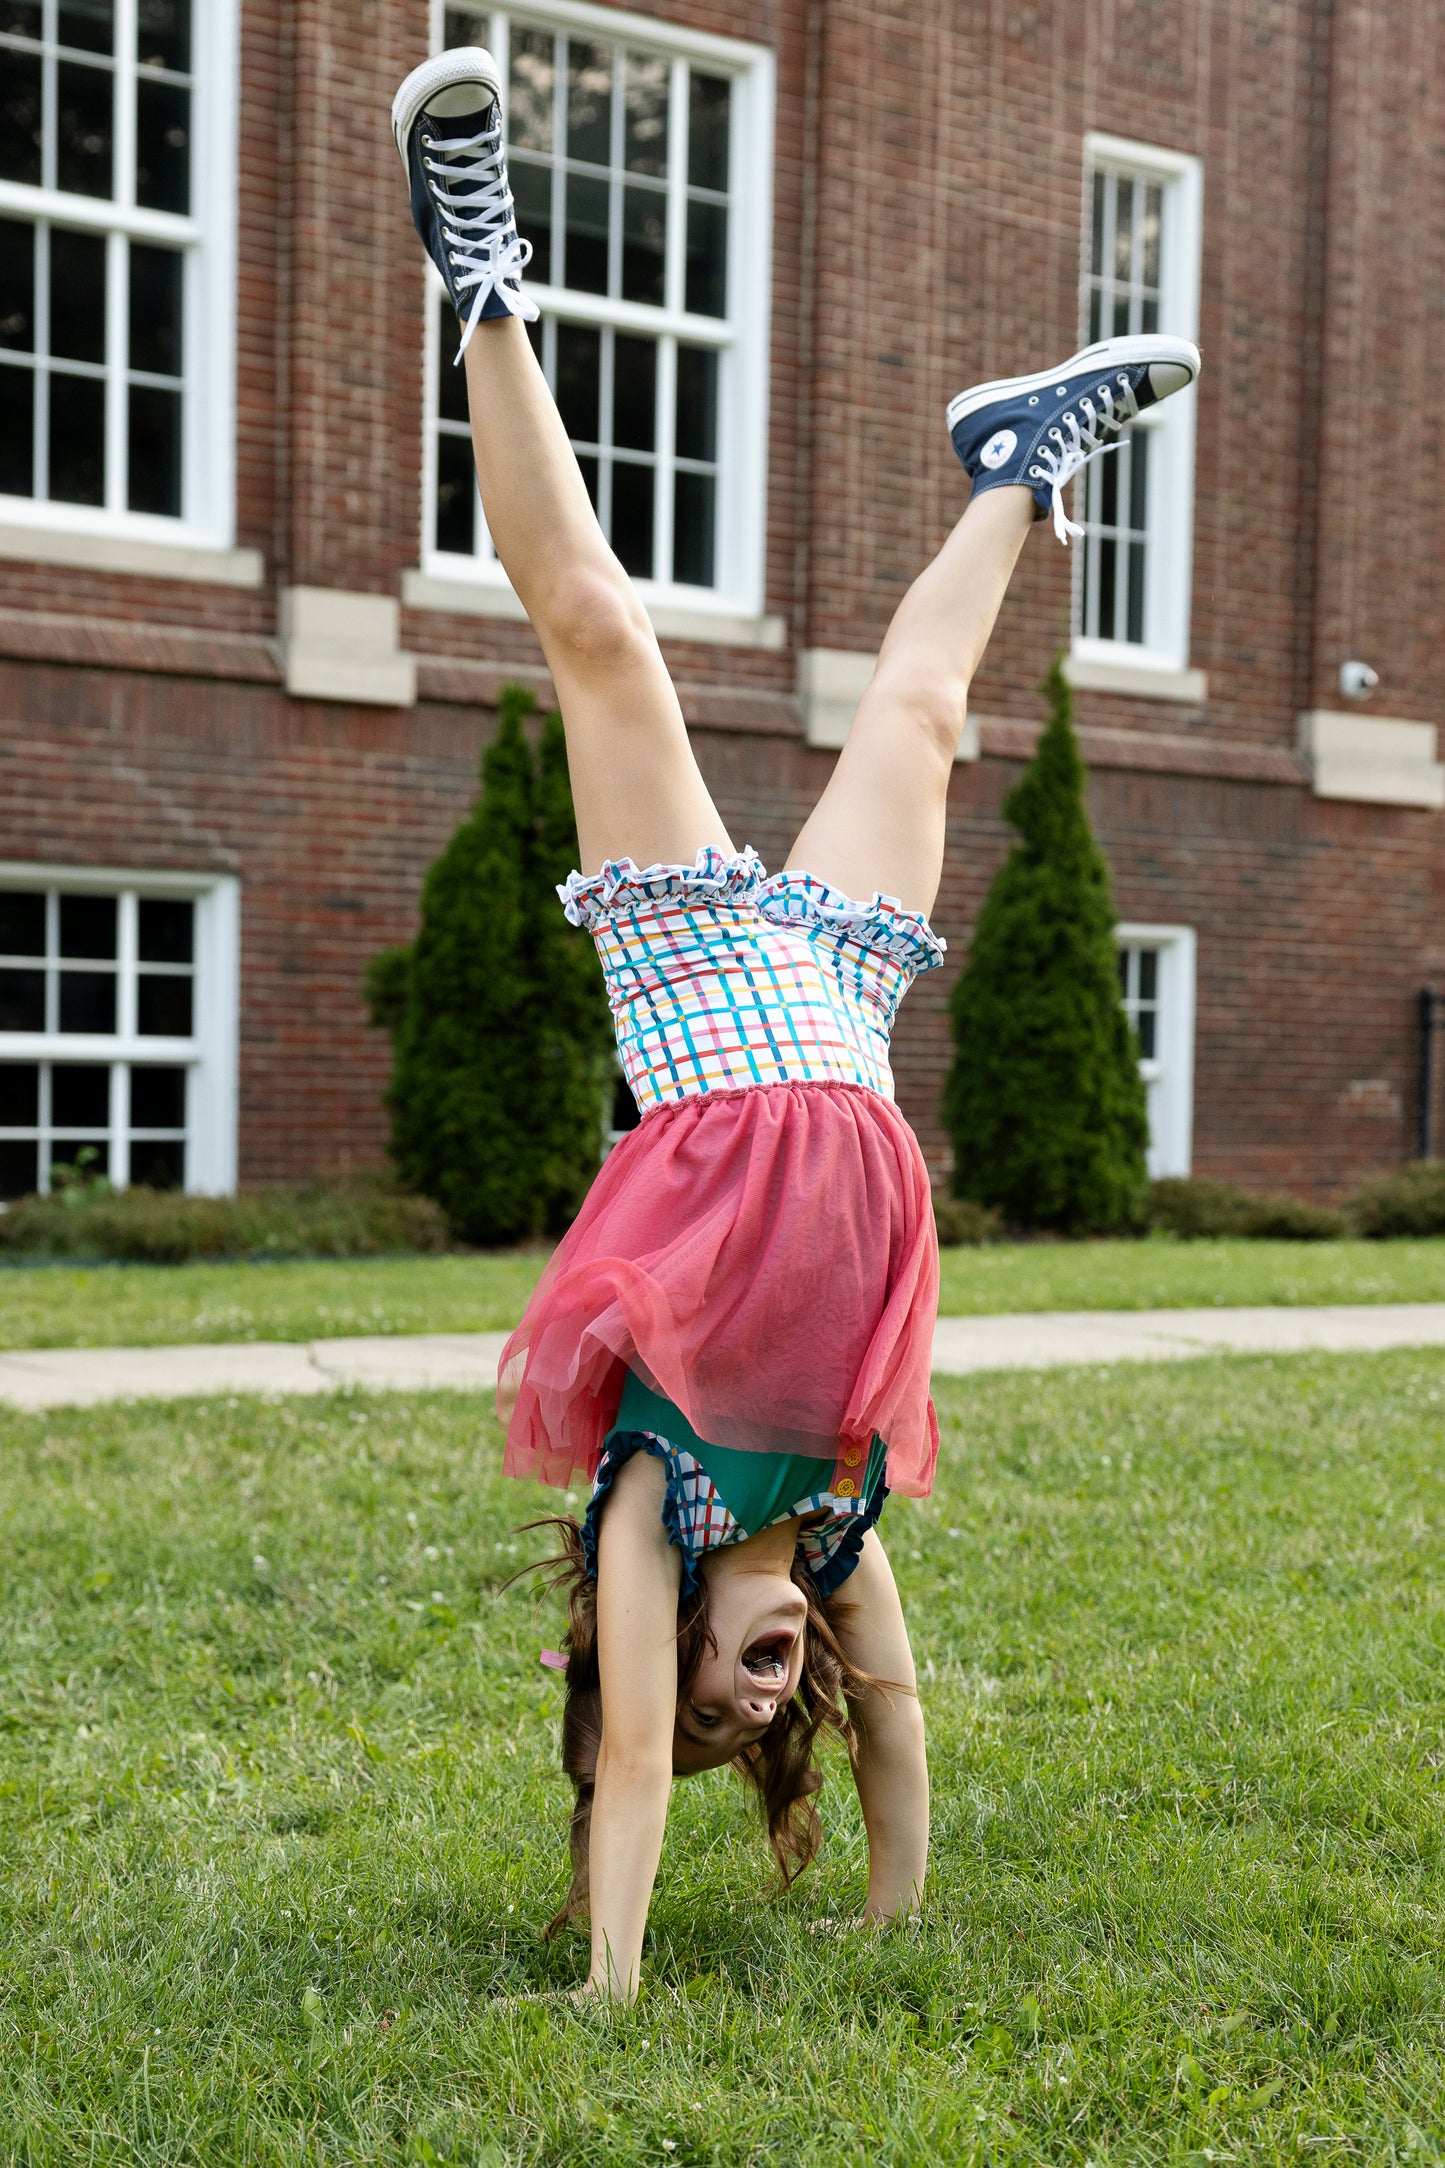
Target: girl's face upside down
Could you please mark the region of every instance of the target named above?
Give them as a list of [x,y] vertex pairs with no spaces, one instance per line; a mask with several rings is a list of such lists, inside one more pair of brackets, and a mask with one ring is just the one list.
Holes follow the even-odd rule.
[[673,1744],[673,1771],[683,1775],[723,1766],[765,1735],[776,1714],[797,1692],[804,1662],[807,1600],[790,1577],[792,1530],[787,1528],[787,1553],[764,1537],[718,1551],[706,1562],[707,1620],[714,1649],[706,1653],[686,1693],[679,1699]]

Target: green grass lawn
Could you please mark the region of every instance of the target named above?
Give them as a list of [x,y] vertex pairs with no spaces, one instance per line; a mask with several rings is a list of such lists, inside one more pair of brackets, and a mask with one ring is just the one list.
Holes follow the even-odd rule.
[[[159,1266],[0,1267],[0,1348],[268,1340],[298,1341],[335,1336],[505,1329],[516,1322],[544,1261],[544,1252],[463,1256]],[[943,1252],[943,1314],[1022,1311],[1445,1300],[1445,1238],[1415,1241],[1322,1243],[1167,1240],[1010,1245]]]
[[935,1865],[920,1929],[820,1942],[809,1925],[859,1902],[865,1857],[845,1769],[829,1765],[824,1859],[789,1901],[767,1897],[765,1855],[736,1782],[724,1774],[677,1786],[640,2007],[619,2015],[495,1999],[578,1977],[582,1947],[537,1938],[563,1884],[557,1681],[536,1659],[558,1631],[557,1609],[501,1582],[541,1541],[512,1531],[542,1498],[498,1479],[495,1429],[482,1403],[452,1395],[0,1415],[6,1522],[0,1632],[0,2160],[32,2168],[161,2163],[310,2168],[323,2164],[857,2164],[1438,2163],[1445,2159],[1445,1880],[1442,1876],[1445,1613],[1445,1355],[1408,1353],[994,1377],[941,1385],[945,1454],[934,1500],[890,1505],[884,1526],[913,1621],[933,1742]]

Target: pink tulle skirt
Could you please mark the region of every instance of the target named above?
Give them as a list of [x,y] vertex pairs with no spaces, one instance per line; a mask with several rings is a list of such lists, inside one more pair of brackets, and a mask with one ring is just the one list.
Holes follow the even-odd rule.
[[629,1368],[684,1412],[698,1436],[724,1448],[812,1454],[831,1462],[845,1447],[885,1440],[889,1487],[919,1497],[931,1490],[939,1438],[928,1382],[939,1284],[937,1243],[927,1171],[914,1134],[891,1100],[855,1085],[806,1082],[700,1095],[652,1112],[607,1157],[575,1222],[557,1249],[501,1359],[498,1405],[508,1423],[505,1470],[560,1486],[593,1474]]

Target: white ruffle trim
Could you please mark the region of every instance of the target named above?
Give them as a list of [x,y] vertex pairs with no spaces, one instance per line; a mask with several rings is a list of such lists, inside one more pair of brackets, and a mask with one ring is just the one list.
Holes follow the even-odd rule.
[[656,864],[643,871],[629,858],[606,862],[598,873],[586,877],[575,871],[556,889],[570,923],[591,931],[616,910],[656,901],[732,902],[752,895],[765,878],[765,869],[750,846],[732,857],[708,845],[699,849],[693,866]]
[[859,902],[811,874],[792,870],[765,879],[758,893],[758,908],[764,916],[777,923],[802,926],[819,925],[836,930],[839,935],[862,943],[900,965],[921,973],[943,963],[947,944],[935,934],[922,914],[905,910],[897,899],[876,893],[868,904]]
[[920,913],[905,910],[897,899],[877,894],[865,904],[809,874],[795,871],[769,876],[751,846],[731,856],[707,845],[699,849],[694,865],[658,864],[640,870],[631,858],[608,862],[593,876],[573,872],[557,890],[568,921],[591,932],[615,912],[650,902],[732,903],[754,897],[760,914],[777,925],[828,929],[918,973],[941,965],[947,948]]

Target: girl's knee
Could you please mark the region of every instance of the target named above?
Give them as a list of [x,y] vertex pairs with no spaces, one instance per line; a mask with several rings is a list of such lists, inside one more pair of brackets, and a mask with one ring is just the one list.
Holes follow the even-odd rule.
[[551,587],[538,629],[549,652],[559,651],[578,667],[599,670],[621,668],[655,645],[650,623],[623,573],[613,574],[607,567],[588,564],[567,569]]
[[951,770],[960,742],[967,709],[968,682],[950,673],[935,673],[888,666],[883,664],[869,689],[868,700],[894,733],[907,731],[928,752],[934,753],[945,768]]

